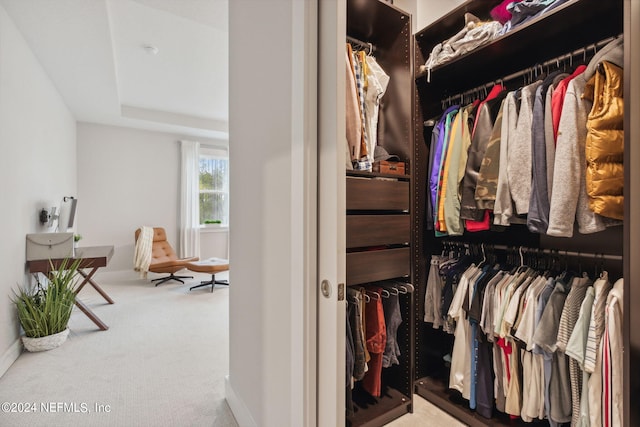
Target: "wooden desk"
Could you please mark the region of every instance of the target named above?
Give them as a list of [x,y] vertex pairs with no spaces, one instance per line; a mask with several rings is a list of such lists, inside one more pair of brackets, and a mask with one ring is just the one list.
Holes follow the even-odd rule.
[[[88,282],[110,305],[115,303],[106,292],[93,280],[93,276],[99,268],[107,265],[114,252],[114,246],[93,246],[76,248],[75,255],[71,261],[80,259],[78,272],[83,278],[76,291],[76,295]],[[27,261],[27,265],[31,273],[42,273],[47,274],[51,271],[59,267],[64,259],[59,259],[47,260],[35,260]],[[76,297],[75,302],[79,309],[97,325],[100,330],[107,330],[108,326],[80,300]],[[83,269],[91,269],[88,273]]]

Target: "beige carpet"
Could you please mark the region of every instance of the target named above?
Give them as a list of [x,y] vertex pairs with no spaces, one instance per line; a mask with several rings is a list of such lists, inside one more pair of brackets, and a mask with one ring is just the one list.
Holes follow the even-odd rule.
[[[139,279],[134,272],[97,274],[97,280],[114,300],[115,305],[109,305],[88,285],[79,296],[110,328],[101,332],[83,313],[75,309],[70,325],[71,333],[67,342],[57,349],[40,353],[23,353],[0,379],[0,402],[16,403],[13,408],[24,413],[0,412],[0,426],[215,426],[224,427],[237,425],[224,399],[224,378],[228,373],[228,288],[218,285],[212,294],[208,287],[189,291],[189,286],[211,276],[197,273],[185,285],[175,282],[168,282],[156,287],[147,280]],[[224,272],[215,278],[226,279]]]
[[[156,287],[147,280],[139,279],[134,272],[98,274],[97,280],[114,300],[115,305],[109,305],[88,285],[79,296],[110,328],[102,332],[79,310],[75,309],[70,324],[71,333],[67,342],[57,349],[40,353],[23,353],[0,380],[0,402],[14,403],[10,410],[21,410],[21,413],[0,411],[0,426],[59,427],[81,426],[150,427],[196,426],[238,427],[224,398],[224,378],[228,373],[228,288],[218,285],[212,294],[208,287],[189,291],[189,287],[211,276],[197,273],[184,285],[170,281]],[[414,396],[414,413],[405,415],[388,425],[397,427],[425,425],[465,426],[418,396]],[[216,279],[227,279],[227,273],[220,273]]]

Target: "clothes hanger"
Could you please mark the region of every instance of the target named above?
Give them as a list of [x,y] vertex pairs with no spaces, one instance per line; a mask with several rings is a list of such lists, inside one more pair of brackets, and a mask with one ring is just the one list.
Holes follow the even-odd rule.
[[[384,292],[386,292],[391,295],[399,295],[399,291],[398,290],[395,286],[391,284],[384,283],[380,285],[383,289]],[[384,293],[383,296],[384,297],[385,297]]]
[[481,243],[481,250],[483,258],[480,264],[481,265],[482,265],[486,262],[487,258],[486,256],[484,243]]
[[405,293],[413,293],[415,289],[412,283],[406,283],[402,282],[402,284],[398,284],[398,287],[402,289]]
[[605,269],[605,256],[603,252],[601,255],[602,256],[601,261],[601,269],[600,278],[604,278],[607,273]]
[[520,264],[519,265],[516,269],[515,273],[521,273],[525,272],[528,268],[529,267],[525,265],[524,258],[524,250],[523,246],[519,246],[518,251]]
[[365,293],[375,300],[379,300],[381,299],[381,295],[378,292],[366,290]]

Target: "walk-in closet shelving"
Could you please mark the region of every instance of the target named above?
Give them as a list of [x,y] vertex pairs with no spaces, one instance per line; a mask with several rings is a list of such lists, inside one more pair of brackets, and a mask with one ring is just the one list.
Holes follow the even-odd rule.
[[[416,289],[416,309],[414,316],[416,324],[415,355],[416,392],[455,417],[472,426],[531,425],[502,415],[487,419],[468,409],[468,404],[458,393],[450,391],[448,385],[449,370],[442,357],[452,349],[453,337],[424,323],[423,303],[431,256],[442,251],[442,239],[434,237],[433,230],[426,230],[426,196],[427,168],[432,119],[441,116],[446,99],[484,85],[490,90],[492,84],[523,70],[534,70],[545,62],[573,53],[573,62],[580,62],[581,56],[593,57],[594,44],[623,33],[623,1],[570,0],[553,10],[448,63],[435,67],[428,72],[423,65],[436,44],[455,35],[464,26],[464,14],[468,12],[483,20],[490,20],[489,11],[501,1],[493,0],[471,0],[465,2],[442,18],[415,34],[415,64],[414,121],[415,135],[413,159],[415,166],[412,177],[412,195],[415,226],[413,264]],[[572,252],[569,262],[580,263],[586,268],[596,262],[596,254],[610,254],[606,267],[614,277],[623,277],[622,259],[628,249],[624,242],[625,230],[621,225],[596,234],[582,235],[576,231],[572,238],[557,238],[530,233],[525,226],[512,226],[501,232],[486,231],[478,233],[468,233],[452,239],[460,242],[493,244],[509,247],[525,247]],[[514,89],[523,85],[523,78],[503,82],[507,88]],[[625,222],[627,228],[630,213],[627,209]],[[546,420],[533,425],[548,425]]]
[[[347,0],[347,41],[353,48],[374,56],[377,62],[390,77],[388,86],[381,100],[377,135],[379,145],[405,163],[407,174],[397,175],[355,170],[346,170],[346,287],[371,288],[382,283],[413,283],[412,262],[413,235],[415,235],[411,193],[410,188],[413,163],[413,108],[411,99],[414,88],[413,79],[413,47],[410,15],[389,3],[378,0],[359,1]],[[359,381],[351,392],[353,400],[353,413],[346,416],[347,426],[379,426],[412,411],[414,383],[413,350],[415,298],[412,291],[398,295],[402,320],[397,335],[400,351],[399,364],[382,369],[382,389],[379,397],[374,397],[364,391]]]

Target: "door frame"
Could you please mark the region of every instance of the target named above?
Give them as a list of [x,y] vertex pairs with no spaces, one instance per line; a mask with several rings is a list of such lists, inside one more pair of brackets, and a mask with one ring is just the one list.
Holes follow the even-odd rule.
[[[345,426],[346,371],[345,366],[345,324],[346,308],[344,298],[339,300],[339,287],[344,290],[346,275],[346,188],[345,165],[346,158],[345,89],[345,78],[346,0],[320,0],[318,4],[318,186],[318,222],[317,237],[318,241],[317,276],[318,321],[317,352],[317,425],[321,427]],[[323,280],[328,284],[328,296],[324,296],[321,289]]]

